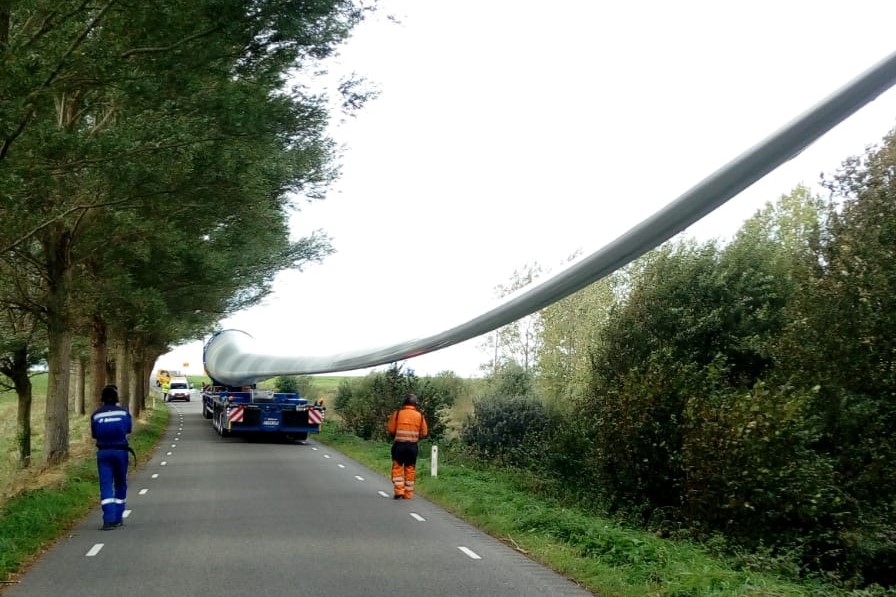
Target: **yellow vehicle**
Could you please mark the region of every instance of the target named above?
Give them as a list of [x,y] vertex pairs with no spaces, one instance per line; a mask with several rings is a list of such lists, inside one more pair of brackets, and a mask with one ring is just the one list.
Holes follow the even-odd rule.
[[157,375],[156,384],[157,387],[161,387],[165,384],[170,383],[171,376],[168,370],[160,370]]

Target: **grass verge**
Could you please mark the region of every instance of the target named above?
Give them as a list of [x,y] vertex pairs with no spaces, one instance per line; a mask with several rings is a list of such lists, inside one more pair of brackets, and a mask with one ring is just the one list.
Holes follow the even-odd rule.
[[[768,572],[747,570],[733,562],[711,554],[696,545],[659,538],[650,533],[625,527],[617,523],[536,495],[525,489],[526,480],[510,472],[490,470],[451,462],[442,455],[439,460],[437,478],[430,476],[429,447],[421,445],[421,457],[418,463],[417,492],[431,501],[602,597],[830,597],[884,595],[884,593],[849,592],[818,582],[793,580]],[[388,477],[391,461],[388,443],[364,441],[354,436],[339,433],[334,425],[325,425],[318,439]]]
[[[94,453],[78,457],[74,457],[62,467],[57,481],[50,485],[25,491],[8,500],[0,511],[0,579],[8,581],[25,567],[43,550],[83,518],[98,505],[99,495],[98,478]],[[147,461],[166,428],[169,414],[165,405],[161,404],[154,409],[147,409],[139,421],[135,422],[135,430],[130,437],[130,442],[138,455],[139,464]]]

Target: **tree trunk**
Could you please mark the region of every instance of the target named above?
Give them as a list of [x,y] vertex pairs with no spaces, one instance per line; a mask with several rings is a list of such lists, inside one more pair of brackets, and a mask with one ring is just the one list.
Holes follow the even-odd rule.
[[131,360],[129,393],[130,397],[129,409],[133,417],[138,417],[143,409],[145,389],[145,382],[143,378],[143,359],[144,352],[141,347],[143,343],[136,337],[130,340],[131,347],[130,356]]
[[144,389],[143,392],[143,398],[142,408],[146,410],[146,399],[151,393],[148,388],[155,388],[155,380],[152,375],[154,370],[155,363],[158,357],[152,355],[144,354],[142,384]]
[[107,376],[107,328],[104,320],[98,316],[94,316],[91,334],[91,377],[90,404],[96,407],[100,405],[100,397],[102,388],[106,385]]
[[88,364],[86,358],[79,358],[77,366],[77,373],[75,395],[75,413],[81,417],[86,414],[86,379],[88,372]]
[[16,382],[16,389],[18,397],[17,430],[16,439],[19,455],[19,463],[22,468],[30,468],[32,451],[31,450],[31,439],[32,435],[31,426],[32,394],[32,388],[30,380],[26,375],[26,388],[19,389]]
[[129,342],[127,336],[123,334],[116,343],[116,357],[115,361],[116,383],[119,393],[120,404],[127,407],[130,403],[130,376],[131,366],[130,361]]
[[117,353],[117,342],[113,339],[107,344],[107,359],[105,364],[106,368],[106,374],[107,383],[117,384],[118,377],[117,372],[117,361],[115,356]]
[[71,258],[71,232],[65,229],[60,221],[46,230],[43,241],[46,262],[47,284],[46,314],[49,354],[49,368],[45,423],[44,463],[57,464],[66,460],[69,455],[69,392],[71,368],[72,336],[69,327],[68,304],[72,273]]
[[0,0],[0,51],[4,51],[8,48],[9,32],[11,9],[11,0]]
[[3,361],[0,372],[9,377],[13,383],[18,399],[16,440],[19,464],[23,468],[29,467],[31,463],[31,443],[32,433],[31,429],[32,393],[32,386],[28,369],[28,347],[24,346],[12,352],[11,359]]

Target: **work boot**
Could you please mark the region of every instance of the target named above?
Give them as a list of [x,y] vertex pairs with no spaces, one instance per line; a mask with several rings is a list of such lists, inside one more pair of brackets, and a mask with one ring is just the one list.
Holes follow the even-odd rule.
[[101,528],[101,530],[106,531],[108,531],[113,530],[117,528],[117,525],[110,523],[104,523]]

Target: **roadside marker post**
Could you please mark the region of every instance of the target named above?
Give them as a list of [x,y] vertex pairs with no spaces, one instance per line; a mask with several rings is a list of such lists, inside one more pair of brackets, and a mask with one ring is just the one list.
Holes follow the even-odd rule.
[[431,477],[437,477],[438,467],[438,445],[433,445],[431,449]]

